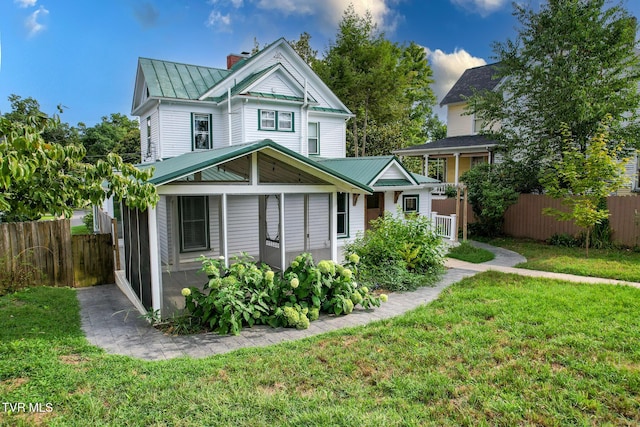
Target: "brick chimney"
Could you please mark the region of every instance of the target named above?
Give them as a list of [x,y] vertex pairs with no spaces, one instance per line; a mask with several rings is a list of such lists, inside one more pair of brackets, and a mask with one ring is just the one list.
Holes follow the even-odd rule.
[[249,57],[251,53],[247,52],[243,52],[240,54],[229,54],[227,57],[227,69],[231,69],[235,64],[241,60]]

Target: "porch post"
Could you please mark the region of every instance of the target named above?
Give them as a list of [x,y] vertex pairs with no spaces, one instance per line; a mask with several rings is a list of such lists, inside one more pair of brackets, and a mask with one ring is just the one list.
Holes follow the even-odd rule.
[[279,222],[280,246],[281,270],[283,272],[287,269],[286,260],[286,247],[285,224],[285,193],[280,193],[280,207],[279,211],[280,215]]
[[460,153],[454,153],[455,159],[455,173],[454,184],[457,186],[459,182],[459,163]]
[[488,164],[491,164],[492,162],[492,152],[490,150],[486,150],[488,151]]
[[228,251],[228,211],[227,194],[223,193],[221,196],[221,223],[222,227],[221,254],[224,258],[224,263],[227,268],[228,264],[229,256]]
[[337,206],[338,202],[337,197],[337,190],[332,192],[330,198],[330,223],[329,232],[330,240],[331,258],[334,262],[338,262],[337,239]]
[[156,207],[148,206],[149,247],[150,270],[152,301],[153,310],[161,310],[162,304],[162,294],[161,271],[158,240],[157,215]]
[[426,154],[424,156],[423,154],[424,167],[424,171],[423,171],[424,176],[429,176],[428,173],[428,162],[429,156],[430,155]]

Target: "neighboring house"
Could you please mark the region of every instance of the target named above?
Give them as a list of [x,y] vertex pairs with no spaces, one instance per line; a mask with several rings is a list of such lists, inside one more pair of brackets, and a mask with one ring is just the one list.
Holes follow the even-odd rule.
[[234,256],[245,253],[282,271],[300,252],[310,252],[315,259],[342,260],[342,247],[367,227],[369,220],[396,209],[428,215],[431,210],[431,190],[438,182],[424,176],[409,173],[394,156],[346,158],[346,121],[354,115],[346,107],[284,40],[280,39],[254,55],[229,55],[226,70],[143,58],[139,59],[131,114],[140,116],[142,159],[141,168],[156,168],[152,181],[161,197],[158,205],[143,212],[123,207],[125,251],[125,272],[117,275],[120,288],[134,291],[140,309],[159,309],[164,317],[183,305],[180,288],[205,282],[205,276],[192,273],[201,266],[197,259],[200,255],[224,258],[227,265]]
[[[498,143],[479,133],[485,129],[481,120],[467,112],[468,100],[475,92],[492,91],[498,86],[501,80],[496,78],[497,64],[488,65],[467,69],[441,101],[440,106],[447,106],[447,138],[424,144],[408,147],[394,151],[394,154],[401,156],[417,156],[423,158],[424,174],[442,181],[442,185],[434,189],[433,195],[443,195],[447,186],[457,185],[461,175],[478,163],[492,163],[500,161],[499,156],[493,153]],[[630,181],[629,185],[618,192],[619,195],[640,190],[640,164],[637,153],[625,166],[626,173]]]
[[500,81],[494,78],[497,70],[495,63],[483,66],[467,69],[441,101],[440,106],[447,106],[447,138],[394,151],[398,156],[417,156],[423,158],[424,174],[439,180],[443,183],[434,190],[434,194],[443,194],[447,185],[458,185],[460,176],[478,163],[492,163],[496,160],[493,152],[498,143],[478,133],[482,130],[482,122],[466,112],[466,108],[468,103],[467,98],[473,95],[475,91],[493,91]]

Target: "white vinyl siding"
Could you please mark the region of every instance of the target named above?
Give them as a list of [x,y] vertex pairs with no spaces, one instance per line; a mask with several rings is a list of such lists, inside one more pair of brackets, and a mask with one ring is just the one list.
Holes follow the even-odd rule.
[[[158,157],[158,146],[159,136],[158,132],[159,128],[158,119],[158,113],[154,110],[144,116],[140,125],[141,149],[141,163],[150,162],[154,162]],[[149,119],[150,128],[147,125],[147,119]],[[149,130],[152,132],[149,134]]]
[[169,204],[166,196],[161,196],[156,208],[157,210],[158,236],[158,240],[160,248],[161,258],[161,262],[163,265],[167,265],[171,263],[170,254],[171,254],[169,242],[169,236],[171,232],[171,225],[168,213]]
[[[287,110],[283,109],[282,106],[269,106],[253,104],[250,102],[244,106],[244,140],[248,142],[251,141],[256,141],[264,139],[272,139],[277,143],[296,152],[300,153],[300,123],[298,110],[291,109]],[[282,111],[290,111],[294,113],[294,132],[287,131],[283,132],[275,132],[272,130],[263,130],[259,129],[259,115],[258,111],[263,109],[277,111],[278,107]],[[234,134],[234,143],[238,143],[236,137]]]
[[247,252],[252,256],[257,258],[259,255],[259,201],[257,196],[228,196],[228,214],[227,218],[228,230],[228,250],[229,256],[239,255],[242,252]]
[[343,118],[309,112],[308,122],[319,122],[319,128],[320,150],[319,154],[321,157],[334,158],[346,157],[346,126]]
[[309,229],[309,245],[310,249],[330,248],[329,231],[329,225],[330,221],[329,216],[330,211],[329,206],[329,194],[311,194],[309,197],[309,210],[310,214]]
[[471,135],[473,134],[473,115],[467,115],[465,108],[467,103],[462,103],[460,104],[449,104],[447,107],[447,137]]
[[298,97],[302,97],[302,91],[291,86],[284,76],[280,75],[282,72],[272,74],[268,79],[251,89],[251,92],[255,92],[273,94],[291,96]]

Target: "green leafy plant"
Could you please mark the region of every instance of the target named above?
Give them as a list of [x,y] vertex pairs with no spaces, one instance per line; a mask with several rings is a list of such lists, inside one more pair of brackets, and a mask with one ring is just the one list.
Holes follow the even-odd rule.
[[406,215],[399,210],[395,215],[387,214],[383,217],[371,221],[371,229],[360,235],[350,244],[345,245],[345,253],[350,254],[357,254],[361,262],[359,269],[359,282],[372,289],[377,289],[381,288],[396,291],[412,290],[422,286],[432,284],[438,277],[443,268],[444,250],[441,238],[437,235],[429,218],[414,214]]
[[160,316],[160,312],[158,309],[154,310],[152,309],[148,309],[146,313],[139,316],[142,318],[146,320],[153,325],[158,324],[161,320]]

